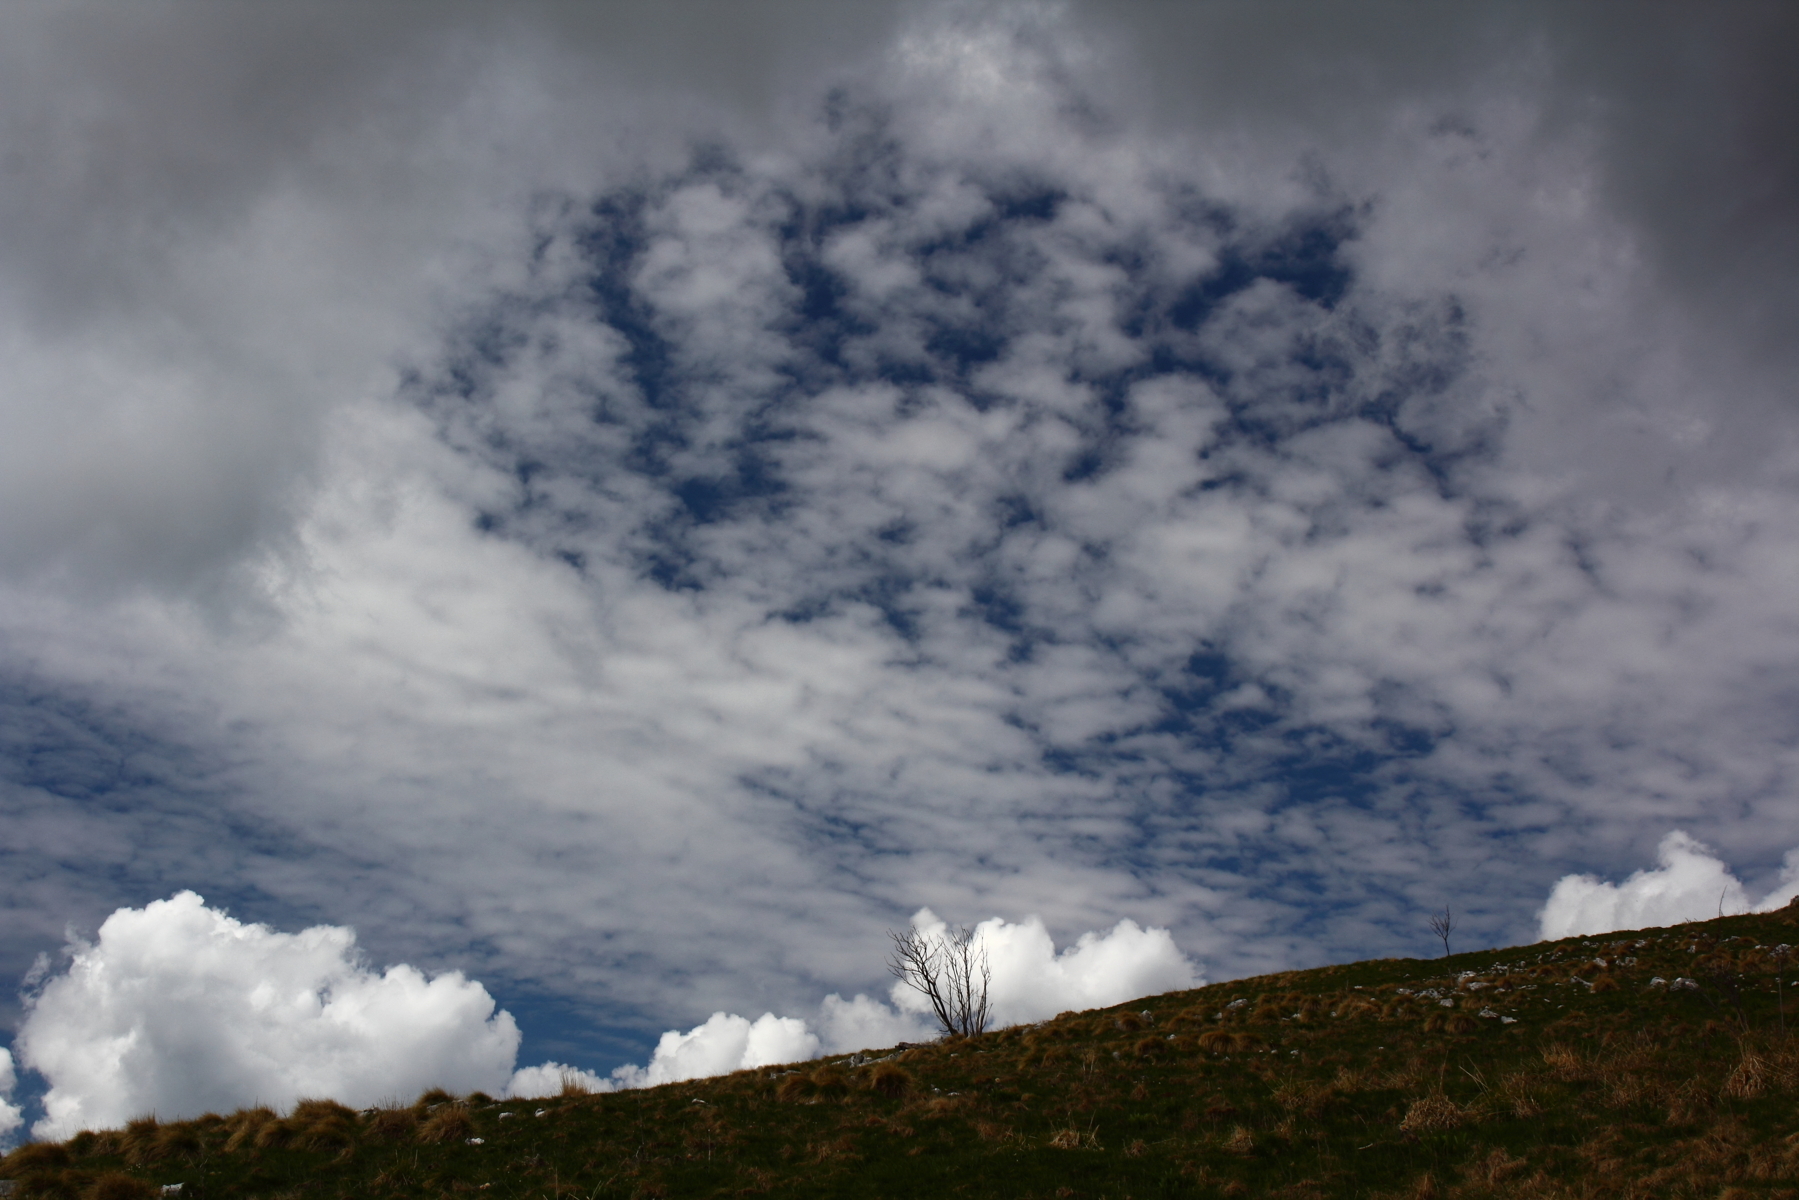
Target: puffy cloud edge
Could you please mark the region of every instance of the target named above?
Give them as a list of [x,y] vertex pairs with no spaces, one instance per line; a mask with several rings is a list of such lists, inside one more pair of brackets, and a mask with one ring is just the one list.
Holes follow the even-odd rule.
[[1544,940],[1629,929],[1664,926],[1736,913],[1774,911],[1799,898],[1799,848],[1788,852],[1775,887],[1753,904],[1745,887],[1708,846],[1681,830],[1672,830],[1658,843],[1657,866],[1636,871],[1618,885],[1589,874],[1567,874],[1556,883],[1538,916],[1540,937]]

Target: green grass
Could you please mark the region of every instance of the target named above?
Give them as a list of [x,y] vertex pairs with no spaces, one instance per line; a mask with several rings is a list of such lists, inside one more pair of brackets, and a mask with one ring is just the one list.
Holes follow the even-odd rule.
[[20,1180],[15,1195],[128,1199],[180,1181],[183,1200],[235,1197],[886,1197],[1700,1197],[1799,1196],[1799,1038],[1785,1033],[1799,1018],[1773,947],[1799,938],[1799,905],[1777,913],[1421,960],[1381,960],[1240,980],[927,1047],[754,1071],[641,1091],[530,1102],[429,1094],[414,1105],[357,1113],[323,1101],[304,1104],[283,1119],[262,1110],[80,1135],[59,1146],[25,1146],[0,1162],[0,1176]]

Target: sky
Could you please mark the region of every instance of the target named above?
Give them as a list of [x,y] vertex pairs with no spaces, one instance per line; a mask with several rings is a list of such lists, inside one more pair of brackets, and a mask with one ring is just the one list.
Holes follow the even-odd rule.
[[[8,5],[0,25],[0,970],[20,985],[0,1006],[0,1132],[121,1119],[99,1097],[171,1113],[327,1088],[379,1100],[380,1081],[296,1068],[419,1027],[392,1085],[547,1086],[569,1070],[609,1087],[832,1050],[918,1027],[884,967],[889,929],[981,926],[1017,1021],[1192,983],[1365,957],[1431,954],[1430,914],[1452,908],[1462,949],[1780,904],[1799,890],[1799,402],[1799,91],[1789,81],[1799,22],[1788,4],[1057,3],[220,4]],[[198,996],[215,1005],[213,1042],[177,1017]],[[130,1081],[102,1042],[140,1047]]]

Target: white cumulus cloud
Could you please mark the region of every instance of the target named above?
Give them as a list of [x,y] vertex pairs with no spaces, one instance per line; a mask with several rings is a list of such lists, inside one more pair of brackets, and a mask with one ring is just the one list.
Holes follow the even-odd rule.
[[820,1007],[818,1026],[823,1048],[828,1053],[843,1053],[874,1047],[891,1046],[903,1041],[925,1041],[936,1037],[937,1031],[923,1013],[896,1009],[861,993],[846,1001],[836,994],[826,996]]
[[0,1144],[22,1125],[23,1119],[21,1109],[9,1099],[17,1082],[13,1059],[10,1050],[0,1046]]
[[101,925],[95,944],[75,946],[70,969],[47,983],[31,1004],[15,1043],[23,1064],[47,1078],[46,1116],[32,1127],[38,1138],[62,1138],[84,1128],[110,1127],[151,1112],[167,1120],[257,1103],[284,1106],[304,1097],[328,1097],[359,1106],[432,1088],[499,1090],[511,1072],[521,1034],[481,984],[452,971],[433,977],[403,963],[376,973],[361,962],[353,929],[322,925],[291,934],[236,921],[188,890],[138,909],[120,908]]
[[1770,911],[1783,906],[1799,895],[1799,850],[1788,852],[1778,885],[1757,903],[1751,904],[1744,886],[1707,846],[1678,829],[1667,834],[1658,846],[1658,867],[1637,871],[1619,885],[1586,874],[1572,874],[1559,879],[1540,914],[1540,936],[1546,940],[1571,936],[1667,925],[1748,911]]
[[[626,1065],[605,1078],[555,1062],[520,1069],[513,1075],[506,1094],[521,1098],[554,1095],[570,1080],[594,1092],[650,1086],[846,1052],[932,1038],[937,1033],[924,998],[901,982],[894,984],[892,1007],[862,993],[847,1001],[835,992],[825,997],[813,1022],[766,1013],[755,1021],[722,1011],[685,1033],[675,1029],[663,1034],[647,1067]],[[1107,1006],[1143,996],[1198,986],[1201,976],[1163,928],[1144,929],[1125,919],[1107,933],[1087,932],[1059,954],[1042,920],[1033,916],[1015,924],[995,916],[975,926],[975,942],[989,963],[993,1024],[1003,1026],[1042,1019],[1064,1011]],[[928,939],[941,941],[949,932],[947,924],[926,907],[913,916],[913,926]]]
[[648,1087],[686,1080],[721,1075],[744,1069],[816,1058],[824,1046],[805,1020],[766,1013],[754,1020],[720,1011],[689,1031],[669,1030],[662,1035],[647,1067],[630,1064],[615,1069],[608,1078],[554,1061],[520,1069],[513,1074],[504,1094],[518,1099],[556,1095],[571,1083],[589,1091],[600,1092]]
[[[257,1104],[285,1106],[305,1097],[327,1097],[358,1106],[407,1097],[433,1086],[525,1098],[555,1095],[571,1084],[594,1093],[646,1087],[931,1037],[936,1033],[918,996],[896,984],[891,1006],[866,995],[826,995],[812,1020],[766,1012],[755,1020],[720,1011],[693,1028],[663,1033],[647,1065],[627,1064],[605,1075],[554,1060],[514,1070],[521,1032],[480,983],[453,971],[432,978],[405,963],[377,972],[364,963],[350,928],[322,925],[291,934],[233,919],[190,890],[139,909],[119,908],[101,925],[94,944],[76,943],[68,970],[48,980],[31,1000],[16,1042],[23,1063],[49,1082],[35,1136],[60,1139],[86,1128],[113,1127],[145,1114],[174,1119]],[[1163,928],[1144,929],[1126,919],[1105,934],[1087,932],[1059,954],[1041,918],[1012,923],[995,916],[976,926],[976,940],[990,963],[994,1023],[1008,1025],[1196,985],[1200,976]],[[12,1056],[0,1048],[0,1137],[23,1124],[19,1108],[5,1101],[14,1084]],[[947,936],[947,925],[927,907],[912,924],[929,939]]]
[[559,1095],[570,1085],[592,1092],[616,1091],[616,1082],[586,1070],[556,1061],[547,1061],[536,1066],[521,1068],[513,1074],[504,1093],[505,1097],[518,1099],[541,1098]]
[[[1165,929],[1144,929],[1128,919],[1120,921],[1109,933],[1086,932],[1059,954],[1042,920],[1034,915],[1015,925],[995,916],[974,927],[975,944],[986,954],[992,973],[989,995],[995,1024],[1002,1026],[1044,1019],[1064,1011],[1103,1007],[1144,996],[1196,987],[1201,977]],[[928,939],[939,941],[949,934],[946,923],[927,908],[914,915],[913,926]],[[893,988],[894,1005],[906,1012],[928,1012],[927,1003],[919,993],[901,983]]]
[[685,1033],[672,1030],[662,1035],[648,1068],[624,1067],[614,1072],[614,1078],[621,1087],[644,1087],[729,1073],[736,1070],[809,1059],[818,1055],[821,1044],[803,1020],[766,1013],[752,1022],[745,1017],[717,1012],[704,1023]]

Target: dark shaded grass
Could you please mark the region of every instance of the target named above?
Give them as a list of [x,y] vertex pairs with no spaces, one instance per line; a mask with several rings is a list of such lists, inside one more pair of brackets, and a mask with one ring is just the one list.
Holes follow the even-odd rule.
[[[513,1103],[429,1093],[414,1105],[355,1113],[326,1101],[306,1102],[284,1117],[264,1110],[83,1134],[61,1146],[26,1146],[0,1164],[25,1196],[86,1196],[182,1181],[184,1200],[223,1197],[721,1197],[987,1196],[1004,1197],[1799,1197],[1799,1042],[1781,1029],[1772,947],[1799,938],[1796,907],[1779,913],[1423,960],[1381,960],[1238,981],[895,1054],[860,1066],[841,1058],[641,1091]],[[1654,977],[1696,980],[1696,988],[1651,985]]]

